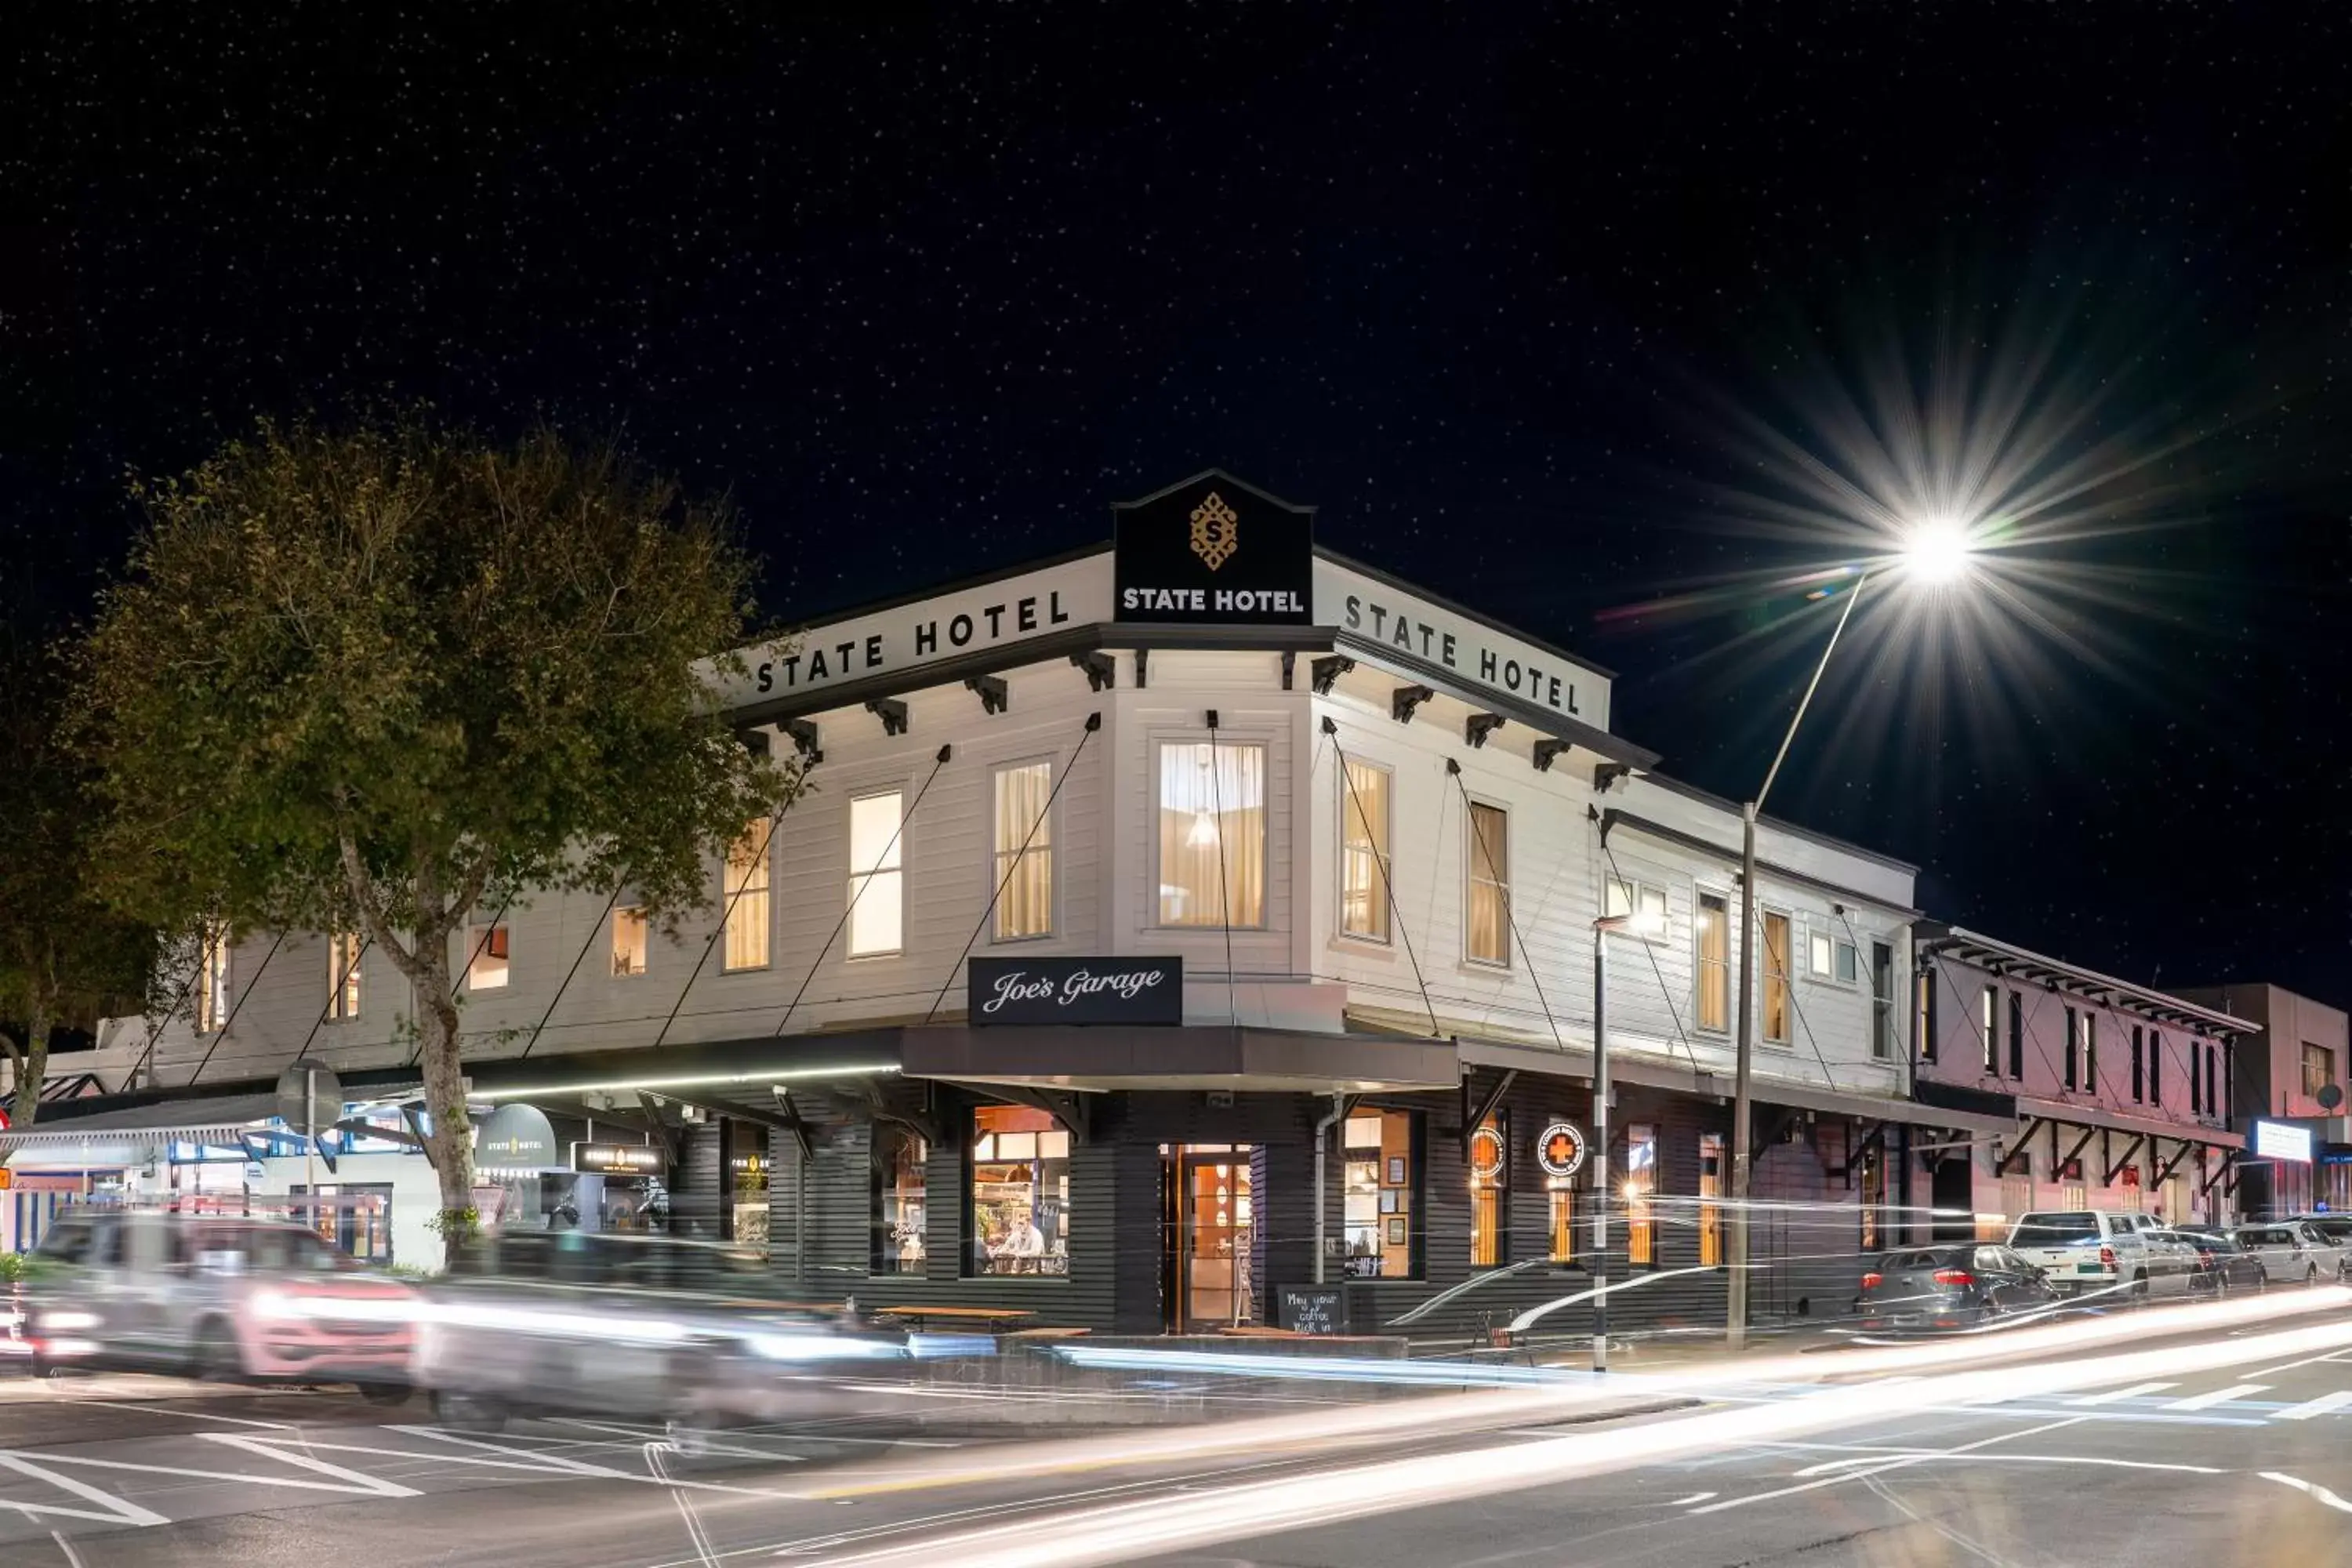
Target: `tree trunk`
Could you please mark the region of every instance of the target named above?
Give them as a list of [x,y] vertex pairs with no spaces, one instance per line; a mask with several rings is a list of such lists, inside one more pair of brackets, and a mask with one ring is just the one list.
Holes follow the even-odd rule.
[[419,1063],[430,1126],[428,1145],[438,1180],[441,1198],[446,1265],[455,1265],[459,1248],[478,1225],[461,1218],[476,1210],[473,1131],[467,1113],[459,1049],[460,1015],[451,997],[445,942],[430,944],[419,955],[425,979],[419,986]]
[[11,1125],[18,1130],[31,1128],[37,1118],[48,1053],[55,1008],[45,997],[34,996],[26,1022],[26,1041],[24,1054],[16,1061],[16,1079],[10,1112]]

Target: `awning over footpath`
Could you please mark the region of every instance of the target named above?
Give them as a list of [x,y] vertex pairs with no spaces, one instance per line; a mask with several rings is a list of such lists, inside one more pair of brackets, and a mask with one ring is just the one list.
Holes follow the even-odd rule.
[[2206,1144],[2214,1148],[2242,1150],[2247,1142],[2242,1134],[2203,1124],[2131,1115],[2094,1105],[2018,1097],[2016,1103],[2019,1121],[2039,1121],[2091,1130]]
[[178,1142],[236,1144],[243,1133],[278,1115],[278,1100],[273,1091],[194,1100],[166,1100],[77,1116],[59,1106],[54,1117],[26,1128],[0,1131],[0,1152],[54,1150],[79,1145]]

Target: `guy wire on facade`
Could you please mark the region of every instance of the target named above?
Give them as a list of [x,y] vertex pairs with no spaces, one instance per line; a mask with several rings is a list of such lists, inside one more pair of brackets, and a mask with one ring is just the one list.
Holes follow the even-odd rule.
[[[238,995],[188,1081],[193,1086],[219,1045],[225,1040],[246,1000],[249,998],[285,940],[285,932],[280,931],[262,962],[256,969],[252,978]],[[226,940],[225,931],[222,941]]]
[[[519,891],[517,888],[509,888],[487,925],[482,927],[480,934],[451,988],[449,999],[454,1003],[468,983],[473,963],[478,960],[494,936]],[[420,1033],[415,1050],[411,1053],[404,1066],[415,1066],[421,1057],[422,1037]]]
[[1567,1048],[1542,989],[1537,970],[1516,921],[1507,877],[1495,864],[1490,847],[1476,829],[1471,816],[1471,802],[1462,780],[1458,761],[1450,757],[1445,760],[1446,772],[1453,778],[1465,808],[1465,820],[1470,840],[1475,845],[1492,882],[1505,890],[1499,903],[1525,965],[1538,1003],[1559,1048],[1564,1052]]
[[[1429,1018],[1433,1037],[1442,1037],[1443,1033],[1406,928],[1396,901],[1387,857],[1375,846],[1373,858],[1381,877],[1384,899],[1393,924],[1404,948]],[[1369,823],[1345,753],[1339,741],[1337,721],[1327,713],[1320,725],[1340,765],[1340,774],[1357,812],[1358,820]]]
[[927,1024],[933,1019],[953,983],[956,972],[968,959],[981,933],[986,926],[1011,879],[1024,861],[1038,830],[1047,822],[1055,800],[1073,772],[1087,742],[1100,728],[1101,716],[1098,710],[1089,713],[1079,740],[1066,763],[1063,764],[1044,805],[992,892],[989,901],[956,961],[950,967],[948,974],[924,1019]]
[[[128,1079],[128,1084],[135,1084],[142,1070],[147,1066],[162,1029],[178,1013],[205,966],[205,955],[213,944],[205,943],[200,936],[198,943],[197,963],[176,992],[170,1005],[160,1013],[151,1026],[140,1057],[135,1060]],[[228,932],[225,924],[219,928],[217,942],[226,943]]]
[[1218,742],[1219,715],[1217,710],[1206,710],[1206,724],[1210,738],[1213,810],[1215,816],[1220,890],[1220,922],[1224,940],[1229,1018],[1234,1025],[1239,1025],[1233,957],[1230,895],[1226,879],[1226,845],[1222,802]]

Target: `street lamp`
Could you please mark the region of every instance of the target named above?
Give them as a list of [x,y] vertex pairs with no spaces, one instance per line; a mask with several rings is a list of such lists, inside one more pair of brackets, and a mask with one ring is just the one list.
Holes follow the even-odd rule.
[[1750,1171],[1751,1167],[1751,1078],[1754,1036],[1756,837],[1758,817],[1863,589],[1879,565],[1891,563],[1906,580],[1924,589],[1944,589],[1959,584],[1970,572],[1974,552],[1970,530],[1958,520],[1940,517],[1922,520],[1909,527],[1892,560],[1857,568],[1842,611],[1757,795],[1742,806],[1741,913],[1727,1287],[1727,1345],[1736,1350],[1744,1344],[1748,1293]]
[[1612,931],[1629,930],[1646,935],[1655,933],[1664,924],[1658,915],[1633,911],[1600,917],[1591,923],[1594,935],[1594,1030],[1592,1098],[1593,1148],[1595,1204],[1593,1264],[1593,1371],[1607,1372],[1607,1212],[1609,1197],[1608,1160],[1611,1103],[1606,1018],[1606,937]]

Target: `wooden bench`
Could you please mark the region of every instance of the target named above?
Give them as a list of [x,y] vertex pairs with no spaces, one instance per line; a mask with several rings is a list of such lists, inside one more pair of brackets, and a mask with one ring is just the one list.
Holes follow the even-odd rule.
[[1296,1339],[1314,1337],[1295,1331],[1275,1327],[1255,1326],[1229,1326],[1218,1330],[1217,1334],[1225,1337],[1274,1339]]
[[877,1309],[876,1316],[902,1321],[917,1331],[922,1331],[936,1322],[950,1326],[974,1326],[993,1333],[1010,1332],[1010,1328],[1028,1325],[1037,1315],[1032,1310],[971,1307],[946,1307],[905,1305]]
[[1083,1327],[1033,1327],[1012,1331],[1001,1336],[1007,1339],[1029,1341],[1056,1341],[1078,1338],[1090,1334],[1090,1329]]

